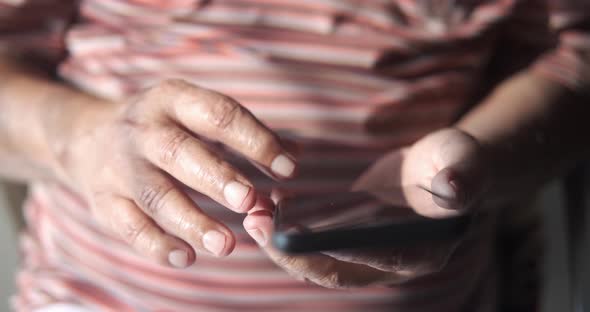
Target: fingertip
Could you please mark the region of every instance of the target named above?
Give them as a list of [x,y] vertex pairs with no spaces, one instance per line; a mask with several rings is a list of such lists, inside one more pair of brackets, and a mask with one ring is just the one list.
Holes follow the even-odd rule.
[[220,253],[220,257],[224,257],[228,256],[234,251],[235,247],[235,239],[233,235],[234,234],[230,235],[226,235],[226,244],[225,248],[221,254]]
[[260,210],[254,212],[250,214],[244,219],[243,224],[244,228],[249,234],[261,247],[265,247],[267,245],[269,237],[271,237],[273,224],[272,215],[269,211],[265,210]]
[[283,199],[289,196],[288,192],[282,189],[276,188],[274,189],[272,189],[270,196],[271,201],[276,205]]
[[256,242],[258,244],[262,247],[266,246],[267,241],[267,237],[261,230],[254,228],[256,229],[253,229],[247,230],[247,232]]
[[159,262],[169,266],[173,268],[180,269],[187,268],[194,264],[196,260],[196,255],[195,251],[188,243],[181,239],[177,237],[173,236],[169,234],[163,234],[164,239],[162,249],[158,253]]
[[216,229],[214,230],[210,230],[205,233],[202,238],[202,243],[204,248],[211,254],[217,257],[223,257],[227,256],[232,253],[235,247],[235,239],[232,233],[226,233],[226,231],[221,231]]
[[245,213],[252,209],[256,205],[257,201],[257,197],[256,190],[252,187],[251,186],[250,191],[246,197],[245,197],[244,201],[239,209],[240,214],[241,213]]
[[191,265],[194,260],[192,262],[189,258],[189,254],[186,250],[180,249],[175,249],[168,253],[168,261],[169,263],[172,267],[182,269],[180,268],[185,268]]
[[[276,181],[282,181],[286,180],[291,179],[297,176],[299,171],[298,167],[296,163],[294,168],[290,174],[290,176],[284,176],[280,174],[277,174],[272,168],[272,164],[268,165],[264,164],[254,161],[250,161],[253,166],[255,167],[267,176]],[[275,157],[271,163],[275,161],[276,159]],[[279,166],[277,165],[275,164],[275,166]]]
[[251,209],[254,205],[256,201],[256,193],[253,187],[241,182],[236,181],[232,181],[227,183],[223,189],[223,194],[226,201],[230,206],[229,208],[239,213],[244,213]]
[[225,247],[222,252],[222,253],[218,256],[223,257],[227,256],[231,254],[235,248],[236,240],[233,232],[230,230],[224,227],[220,232],[225,236]]
[[134,246],[139,253],[151,257],[157,263],[177,269],[183,269],[193,265],[196,259],[196,255],[192,247],[180,239],[164,233],[160,240],[153,242],[153,250],[138,249],[137,246]]
[[227,239],[225,234],[215,230],[211,230],[206,233],[203,237],[203,244],[206,249],[213,254],[217,256],[223,256],[225,253]]
[[275,204],[270,197],[263,195],[258,194],[256,197],[256,201],[254,205],[248,212],[248,214],[251,214],[258,211],[267,211],[271,213],[271,214],[274,213],[275,205]]
[[272,227],[272,213],[266,210],[258,210],[248,215],[244,218],[243,225],[246,230],[263,227],[266,228]]

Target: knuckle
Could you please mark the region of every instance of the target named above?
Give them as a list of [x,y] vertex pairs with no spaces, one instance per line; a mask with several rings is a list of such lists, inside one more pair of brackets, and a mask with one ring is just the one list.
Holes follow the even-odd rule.
[[173,92],[179,92],[177,91],[182,90],[193,87],[192,86],[192,85],[186,81],[182,79],[176,79],[167,79],[160,82],[154,87],[149,91],[151,91],[159,93],[164,92],[164,93]]
[[207,118],[211,125],[217,129],[221,130],[225,130],[236,120],[238,115],[241,111],[239,104],[233,100],[225,96],[218,94],[214,96],[215,100],[208,105],[208,109]]
[[127,99],[126,106],[122,108],[123,112],[122,111],[123,120],[122,124],[125,126],[134,126],[141,123],[137,121],[144,121],[145,119],[146,108],[149,102],[149,96],[151,89],[142,92],[134,95]]
[[188,237],[190,241],[198,241],[200,238],[200,231],[192,231],[193,228],[200,226],[199,222],[190,217],[190,214],[186,213],[181,213],[175,218],[175,222],[173,224],[176,229],[182,233],[187,233],[187,237]]
[[202,89],[182,79],[166,79],[150,87],[128,99],[128,104],[125,110],[125,117],[131,121],[150,122],[156,121],[165,123],[168,122],[167,115],[175,114],[174,108],[177,104],[182,103],[191,98],[193,94],[197,93]]
[[135,218],[127,222],[124,228],[123,237],[128,244],[132,245],[136,245],[138,242],[141,236],[143,236],[149,226],[149,221],[144,218]]
[[90,191],[87,197],[88,202],[91,213],[100,221],[103,219],[107,219],[106,217],[105,210],[113,206],[114,199],[110,195],[105,192],[99,191]]
[[324,287],[329,288],[343,288],[345,285],[341,273],[337,271],[333,271],[326,274],[321,278],[319,283]]
[[162,257],[162,258],[166,257],[166,244],[165,240],[160,238],[154,237],[153,237],[149,239],[149,240],[147,248],[147,252],[151,255],[153,255],[159,258]]
[[167,131],[162,137],[158,144],[159,156],[158,160],[161,164],[165,165],[169,165],[175,163],[178,159],[185,147],[190,138],[188,134],[176,129]]
[[150,215],[156,215],[165,205],[166,200],[168,195],[173,191],[174,187],[171,183],[164,183],[162,184],[157,184],[147,185],[142,188],[139,192],[137,200],[142,208]]
[[274,260],[277,265],[284,268],[288,268],[291,271],[298,271],[296,267],[296,262],[295,258],[288,256],[279,256],[274,259]]
[[179,93],[189,90],[192,86],[191,84],[181,79],[166,79],[146,89],[142,92],[128,99],[130,104],[127,110],[127,115],[136,119],[145,115],[146,109],[148,107],[153,107],[161,105],[161,103],[166,102],[177,97]]

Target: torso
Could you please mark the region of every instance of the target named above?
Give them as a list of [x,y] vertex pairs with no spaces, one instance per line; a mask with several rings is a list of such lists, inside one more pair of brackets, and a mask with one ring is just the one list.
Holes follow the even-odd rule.
[[[61,76],[81,88],[104,97],[120,99],[166,78],[181,78],[232,96],[283,137],[296,141],[303,148],[299,160],[301,172],[298,178],[281,186],[299,193],[346,189],[356,176],[385,151],[409,144],[428,132],[449,125],[469,99],[480,80],[495,41],[498,27],[513,11],[514,0],[485,1],[429,1],[263,0],[218,1],[88,0],[82,2],[81,11],[84,21],[71,29],[66,40],[70,55],[60,68]],[[100,230],[92,220],[83,200],[57,185],[37,184],[27,205],[27,217],[30,231],[23,243],[29,256],[22,276],[27,282],[57,301],[74,301],[106,311],[395,311],[492,311],[494,307],[494,219],[490,219],[482,229],[477,242],[459,251],[450,265],[441,272],[399,287],[342,291],[324,289],[293,280],[269,261],[240,227],[242,217],[231,213],[198,194],[192,194],[199,205],[228,224],[237,233],[238,243],[234,254],[222,260],[202,256],[190,270],[178,271],[156,266],[135,255],[127,246]],[[267,191],[274,183],[243,161],[228,155],[230,160],[252,177],[260,190]]]

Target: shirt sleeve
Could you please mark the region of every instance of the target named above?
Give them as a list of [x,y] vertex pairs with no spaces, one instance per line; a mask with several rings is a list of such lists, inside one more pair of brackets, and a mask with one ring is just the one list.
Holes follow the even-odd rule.
[[67,28],[75,16],[76,10],[75,0],[0,0],[0,51],[8,51],[12,53],[25,53],[40,57],[48,60],[55,60],[61,57],[65,51],[64,39]]
[[588,92],[590,89],[590,1],[586,0],[547,0],[548,17],[547,15],[548,28],[552,34],[556,39],[556,43],[554,47],[540,57],[532,66],[533,72],[540,74],[548,78],[558,82],[577,92]]

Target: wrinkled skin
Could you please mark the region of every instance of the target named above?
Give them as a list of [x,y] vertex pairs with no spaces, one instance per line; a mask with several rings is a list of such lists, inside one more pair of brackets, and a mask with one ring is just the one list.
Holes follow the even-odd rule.
[[[225,225],[205,214],[184,192],[182,184],[206,195],[235,212],[248,214],[243,225],[276,263],[294,276],[329,288],[358,287],[373,285],[389,285],[441,270],[459,242],[445,242],[422,248],[395,250],[374,250],[358,252],[336,252],[297,257],[286,256],[273,249],[267,241],[272,234],[271,218],[274,205],[270,198],[258,193],[248,178],[218,156],[203,139],[219,142],[243,155],[264,172],[277,179],[288,178],[295,172],[295,161],[277,137],[236,101],[218,93],[178,80],[171,79],[136,96],[123,105],[113,106],[100,118],[95,118],[65,144],[59,154],[65,179],[88,199],[93,213],[99,223],[131,245],[137,252],[160,264],[183,268],[191,265],[200,251],[222,257],[231,253],[235,244],[234,235]],[[446,129],[431,134],[409,147],[393,151],[381,158],[358,179],[353,188],[373,192],[393,202],[400,198],[387,198],[386,189],[409,185],[420,185],[441,196],[434,199],[431,193],[423,190],[408,192],[402,196],[405,203],[414,208],[417,213],[434,218],[449,216],[465,211],[483,191],[485,176],[482,170],[479,146],[472,137],[457,129]],[[274,201],[281,195],[275,194]]]
[[225,225],[205,214],[183,191],[181,183],[209,197],[236,212],[244,213],[255,205],[256,191],[251,182],[237,170],[217,156],[201,138],[219,142],[241,154],[276,178],[286,178],[293,173],[295,165],[277,137],[236,101],[213,91],[200,88],[180,80],[171,80],[149,89],[120,106],[112,106],[103,118],[85,125],[86,129],[66,143],[60,153],[64,178],[88,199],[95,217],[105,228],[117,234],[141,254],[161,264],[184,268],[193,263],[197,252],[205,252],[218,256],[225,256],[231,252],[235,244],[234,235]]
[[[439,218],[451,216],[469,211],[485,191],[487,176],[484,167],[485,162],[482,156],[481,148],[474,138],[459,130],[453,129],[444,129],[428,135],[409,147],[393,151],[381,158],[358,179],[353,188],[373,192],[394,203],[404,203],[413,208],[416,213],[433,218]],[[299,256],[286,255],[273,248],[269,242],[269,238],[272,234],[272,219],[273,205],[264,200],[260,200],[255,208],[250,211],[244,222],[244,226],[258,242],[273,261],[297,279],[306,280],[321,286],[331,288],[343,288],[398,284],[421,276],[439,271],[446,265],[453,252],[465,237],[458,240],[429,244],[424,246],[393,249],[342,251]],[[424,186],[424,189],[408,187],[405,194],[389,198],[383,190],[416,185]],[[272,200],[280,200],[281,195],[277,192]]]

